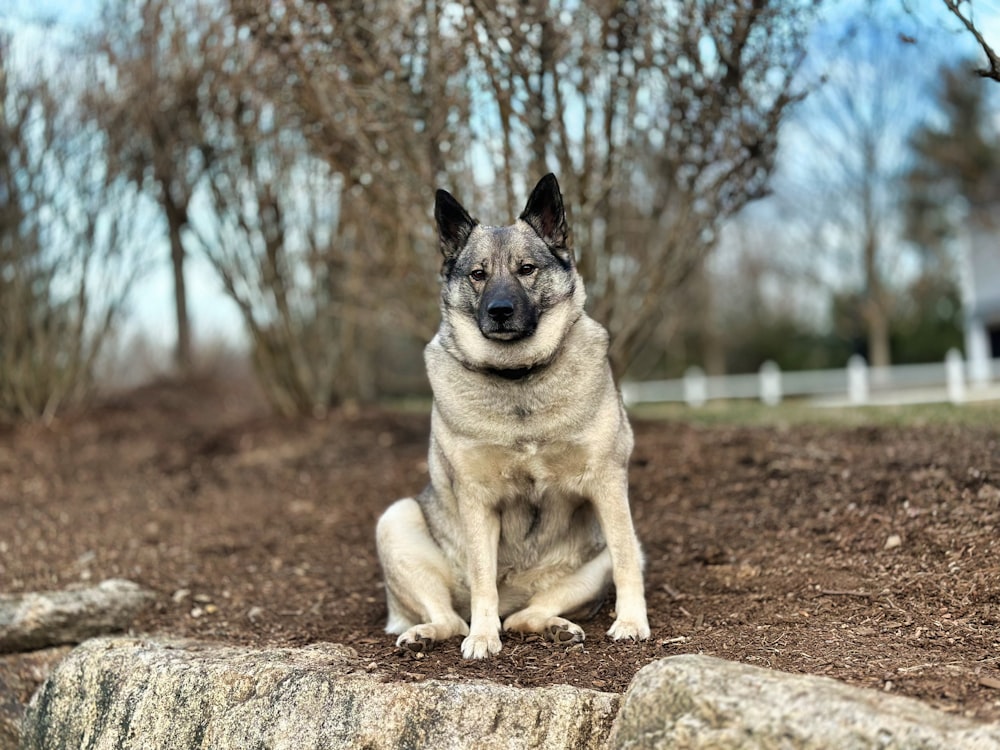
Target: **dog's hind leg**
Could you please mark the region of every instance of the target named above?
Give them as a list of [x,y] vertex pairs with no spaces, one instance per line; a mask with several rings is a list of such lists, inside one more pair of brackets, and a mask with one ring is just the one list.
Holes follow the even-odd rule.
[[384,574],[389,611],[386,632],[400,635],[396,644],[416,652],[429,650],[435,643],[455,636],[469,634],[468,625],[453,609],[451,594],[454,584],[454,576],[443,553],[430,535],[421,507],[411,497],[392,504],[379,519],[376,530],[377,549]]
[[555,643],[569,643],[582,642],[586,635],[581,627],[560,615],[586,609],[604,596],[610,586],[612,566],[609,552],[605,549],[597,556],[563,578],[556,581],[549,587],[533,595],[526,607],[508,616],[503,623],[503,630],[540,633]]

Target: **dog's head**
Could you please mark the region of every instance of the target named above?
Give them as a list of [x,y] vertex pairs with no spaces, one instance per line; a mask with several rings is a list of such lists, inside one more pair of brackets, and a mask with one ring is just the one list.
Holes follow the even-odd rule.
[[481,225],[448,191],[437,190],[435,212],[443,257],[442,325],[446,346],[454,347],[456,356],[474,366],[497,369],[523,368],[538,365],[552,356],[569,326],[582,311],[583,291],[568,243],[568,230],[562,198],[555,175],[548,174],[535,186],[518,221],[504,228]]

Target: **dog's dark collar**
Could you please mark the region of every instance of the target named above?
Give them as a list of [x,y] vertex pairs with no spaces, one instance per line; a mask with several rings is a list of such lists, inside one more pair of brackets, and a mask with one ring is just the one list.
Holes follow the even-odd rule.
[[549,363],[547,362],[525,367],[515,368],[496,368],[477,366],[459,359],[460,364],[467,370],[482,375],[492,377],[498,377],[505,380],[514,382],[522,380],[545,369]]
[[493,367],[474,364],[463,357],[458,349],[449,346],[449,342],[443,342],[444,349],[463,367],[468,371],[487,376],[494,376],[512,382],[517,382],[544,371],[557,359],[558,351],[546,360],[521,367],[509,368]]
[[482,371],[490,375],[494,375],[507,380],[514,381],[523,379],[543,368],[540,366],[528,367],[505,369],[496,369],[488,368]]

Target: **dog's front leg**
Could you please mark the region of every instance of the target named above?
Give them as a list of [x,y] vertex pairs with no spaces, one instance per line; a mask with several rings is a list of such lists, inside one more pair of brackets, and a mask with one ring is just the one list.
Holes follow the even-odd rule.
[[617,472],[598,483],[593,496],[593,500],[612,561],[612,571],[616,594],[616,619],[607,634],[615,640],[647,640],[650,636],[642,575],[642,553],[634,530],[628,502],[628,489],[627,474]]
[[496,511],[480,493],[459,491],[459,506],[466,546],[466,556],[470,588],[471,614],[469,634],[462,643],[463,657],[469,659],[482,659],[501,651],[498,589],[497,584],[497,559],[500,531],[500,520]]

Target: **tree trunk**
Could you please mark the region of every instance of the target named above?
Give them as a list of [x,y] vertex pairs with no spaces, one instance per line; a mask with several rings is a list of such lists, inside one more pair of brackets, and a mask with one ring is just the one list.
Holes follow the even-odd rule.
[[890,341],[890,334],[887,316],[878,304],[872,304],[867,307],[865,318],[867,323],[868,353],[869,365],[874,368],[882,368],[891,366]]
[[866,167],[861,196],[864,225],[864,236],[863,259],[865,292],[862,304],[862,314],[867,327],[868,351],[868,364],[877,371],[891,365],[890,336],[887,295],[878,263],[883,254],[879,232],[879,214],[876,206],[874,177],[878,172],[877,150],[874,141],[865,141],[863,154]]
[[171,249],[171,259],[174,281],[174,292],[177,334],[175,353],[175,366],[180,374],[187,375],[191,373],[193,368],[193,360],[190,327],[186,297],[186,289],[183,266],[184,268],[185,253],[181,237],[181,230],[186,221],[186,208],[177,205],[170,196],[168,188],[164,185],[164,204]]

